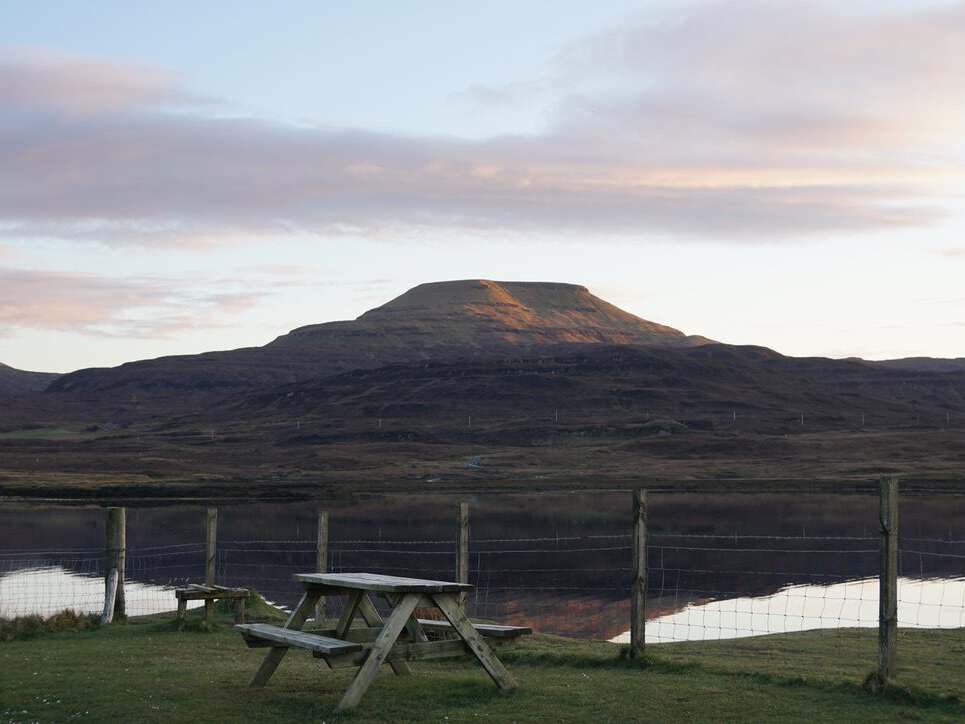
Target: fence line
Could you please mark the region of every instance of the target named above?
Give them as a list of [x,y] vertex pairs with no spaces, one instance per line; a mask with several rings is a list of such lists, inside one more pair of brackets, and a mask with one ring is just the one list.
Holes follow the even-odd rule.
[[[545,622],[545,630],[565,633],[591,609],[610,639],[627,642],[638,656],[648,644],[685,639],[707,639],[845,626],[879,626],[883,640],[878,673],[885,679],[893,673],[896,626],[947,627],[965,624],[965,542],[957,537],[899,537],[895,519],[888,518],[880,536],[830,535],[717,534],[660,531],[658,519],[642,519],[651,526],[620,533],[590,531],[586,535],[471,537],[468,523],[469,507],[461,504],[452,520],[452,534],[435,538],[412,536],[326,538],[331,527],[320,520],[314,540],[293,537],[217,540],[216,529],[205,523],[206,537],[195,542],[126,548],[127,611],[131,616],[174,609],[173,587],[190,582],[216,581],[228,585],[253,585],[272,602],[290,606],[298,589],[291,574],[325,568],[332,572],[359,570],[442,579],[464,578],[475,586],[465,603],[472,615],[520,623]],[[115,551],[96,548],[13,550],[0,552],[0,617],[70,607],[100,611]],[[879,573],[892,564],[895,571],[887,587]],[[634,495],[637,506],[627,525],[640,520],[640,499]],[[883,506],[892,483],[883,485]],[[198,517],[200,525],[218,514]]]

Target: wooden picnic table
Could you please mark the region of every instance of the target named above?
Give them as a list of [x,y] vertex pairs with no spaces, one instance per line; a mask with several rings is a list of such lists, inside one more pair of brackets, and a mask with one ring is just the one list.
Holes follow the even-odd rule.
[[[253,687],[265,686],[291,647],[307,649],[331,667],[358,666],[358,671],[338,704],[338,710],[350,709],[357,705],[382,665],[387,663],[398,676],[410,674],[408,661],[466,655],[467,651],[475,657],[500,689],[509,690],[517,685],[484,638],[507,640],[532,632],[530,628],[470,623],[459,601],[459,595],[473,588],[467,584],[364,573],[309,573],[294,575],[305,587],[305,593],[283,627],[264,624],[237,625],[249,646],[271,647],[249,685]],[[301,630],[322,596],[343,596],[346,600],[335,628],[305,632]],[[444,622],[416,618],[416,608],[436,608],[446,617]],[[384,620],[372,600],[373,594],[384,598],[392,608]],[[435,631],[443,630],[454,636],[448,640],[428,641],[426,628]],[[364,620],[366,628],[352,627],[356,615]]]

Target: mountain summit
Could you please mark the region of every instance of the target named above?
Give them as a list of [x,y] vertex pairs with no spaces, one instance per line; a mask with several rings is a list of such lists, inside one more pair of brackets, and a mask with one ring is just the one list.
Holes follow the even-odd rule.
[[[678,330],[639,318],[591,294],[586,287],[572,284],[541,282],[504,282],[476,279],[421,284],[381,306],[366,312],[351,324],[355,327],[391,334],[413,334],[422,339],[425,348],[457,346],[483,352],[491,347],[574,344],[636,344],[670,346],[702,344],[710,341],[700,337],[688,337]],[[329,323],[294,330],[292,337],[326,333],[334,328]]]
[[572,284],[537,282],[505,282],[477,279],[422,284],[351,321],[331,322],[300,327],[262,347],[156,359],[129,363],[116,368],[82,370],[59,379],[50,389],[98,391],[117,390],[165,391],[227,389],[286,383],[353,370],[431,359],[516,355],[588,344],[674,347],[703,345],[711,341],[701,337],[688,336],[678,330],[639,318],[591,294],[585,287]]

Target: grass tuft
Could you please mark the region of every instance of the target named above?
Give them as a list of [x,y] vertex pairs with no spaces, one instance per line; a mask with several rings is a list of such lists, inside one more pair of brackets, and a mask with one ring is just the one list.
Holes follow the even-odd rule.
[[0,618],[0,642],[34,639],[45,634],[69,631],[80,631],[93,629],[99,627],[99,617],[93,614],[82,614],[70,609],[61,612],[46,618],[36,615],[11,618]]

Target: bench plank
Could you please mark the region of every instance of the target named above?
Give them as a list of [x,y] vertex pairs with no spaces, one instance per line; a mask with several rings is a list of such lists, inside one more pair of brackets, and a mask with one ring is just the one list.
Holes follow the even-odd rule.
[[227,600],[248,598],[248,590],[216,590],[208,591],[188,589],[177,589],[175,593],[176,599],[191,600]]
[[[400,641],[394,645],[387,658],[386,662],[417,661],[458,658],[465,657],[469,651],[462,640],[406,643]],[[353,667],[363,664],[368,654],[367,650],[360,653],[332,656],[324,656],[327,663],[333,668]],[[319,653],[312,656],[323,657]]]
[[[527,627],[480,623],[472,622],[472,626],[480,633],[484,636],[492,638],[515,638],[524,635],[531,635],[533,631],[532,627]],[[454,632],[452,625],[447,621],[424,619],[418,619],[419,624],[425,629],[441,631],[450,631]]]
[[296,574],[295,579],[307,585],[354,589],[384,593],[427,593],[458,592],[472,590],[472,585],[453,582],[419,579],[368,573],[310,573],[308,574]]
[[[264,686],[271,677],[288,651],[288,646],[279,646],[271,649],[266,655],[257,671],[249,683],[249,687],[255,688]],[[313,611],[319,595],[307,590],[299,604],[290,615],[285,625],[286,630],[301,630],[306,620]]]
[[307,649],[315,653],[330,655],[345,654],[363,650],[361,644],[267,624],[243,624],[234,627],[241,631],[243,636],[269,641],[277,645]]

